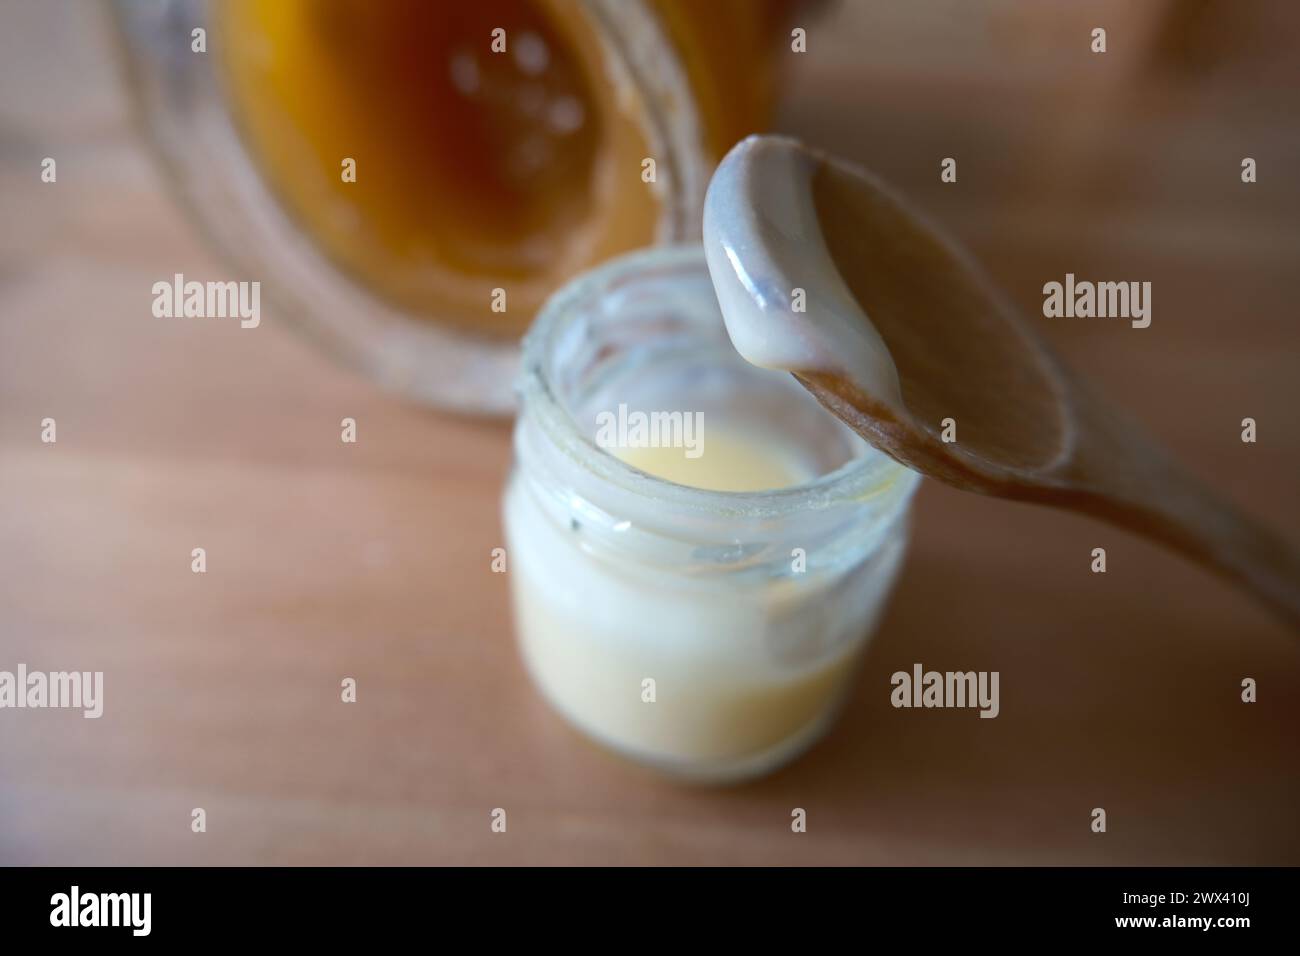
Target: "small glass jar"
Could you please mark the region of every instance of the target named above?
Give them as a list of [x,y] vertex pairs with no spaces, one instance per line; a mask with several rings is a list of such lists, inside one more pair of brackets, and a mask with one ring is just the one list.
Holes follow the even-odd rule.
[[[729,343],[700,246],[650,249],[626,255],[572,281],[547,302],[525,340],[513,469],[503,503],[517,638],[527,668],[549,703],[579,729],[616,752],[674,775],[711,783],[757,776],[791,759],[817,739],[832,721],[899,570],[906,543],[908,506],[920,476],[874,450],[815,402],[789,375],[748,366]],[[675,484],[639,471],[596,443],[599,420],[621,404],[640,410],[699,412],[703,417],[703,454],[708,456],[710,421],[762,429],[772,453],[799,458],[810,480],[790,487],[758,492],[715,491]]]

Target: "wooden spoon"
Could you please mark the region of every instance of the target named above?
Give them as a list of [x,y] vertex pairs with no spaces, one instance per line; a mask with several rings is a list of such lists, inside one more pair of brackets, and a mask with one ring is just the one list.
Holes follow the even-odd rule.
[[[725,157],[710,186],[705,215],[705,249],[733,344],[753,363],[790,371],[820,402],[876,447],[919,472],[958,488],[1087,513],[1165,544],[1245,587],[1300,632],[1300,552],[1198,483],[1124,414],[1099,398],[1061,362],[970,257],[870,173],[784,138],[751,136]],[[956,441],[943,441],[944,419],[954,420]]]

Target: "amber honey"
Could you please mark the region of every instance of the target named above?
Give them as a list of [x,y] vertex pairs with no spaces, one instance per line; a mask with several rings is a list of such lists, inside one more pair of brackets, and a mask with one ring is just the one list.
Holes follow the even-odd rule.
[[679,182],[645,182],[644,159],[656,157],[647,111],[695,116],[701,153],[715,160],[737,139],[761,126],[772,91],[771,53],[784,2],[657,0],[648,4],[688,81],[690,103],[665,103],[638,94],[638,78],[622,75],[607,21],[621,6],[568,0],[478,0],[469,3],[420,0],[226,0],[213,8],[221,70],[235,124],[279,204],[338,269],[409,314],[491,339],[518,336],[545,296],[568,277],[620,252],[684,235],[666,235],[662,224]]

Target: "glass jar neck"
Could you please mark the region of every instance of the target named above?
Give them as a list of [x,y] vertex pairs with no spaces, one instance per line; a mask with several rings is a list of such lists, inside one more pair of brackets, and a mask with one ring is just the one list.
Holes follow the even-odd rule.
[[695,335],[695,323],[725,337],[700,246],[686,246],[635,253],[610,262],[565,287],[548,302],[526,339],[519,389],[523,405],[515,436],[519,481],[556,523],[581,526],[590,549],[628,553],[678,569],[731,570],[789,562],[792,548],[801,548],[820,562],[835,562],[891,531],[915,489],[919,476],[868,447],[824,474],[792,487],[760,492],[713,491],[671,483],[635,469],[595,443],[583,405],[585,394],[610,377],[609,364],[621,348],[634,354],[683,332],[671,323],[678,319]]

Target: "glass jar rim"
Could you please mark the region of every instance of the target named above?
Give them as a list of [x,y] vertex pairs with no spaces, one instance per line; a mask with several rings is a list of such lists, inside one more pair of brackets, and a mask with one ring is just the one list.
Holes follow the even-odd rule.
[[[519,340],[474,336],[450,326],[417,318],[337,266],[282,203],[255,160],[231,110],[224,77],[215,57],[189,55],[190,27],[214,28],[211,9],[216,0],[109,0],[116,41],[113,45],[132,107],[172,189],[199,230],[229,264],[249,274],[275,278],[266,291],[284,319],[341,361],[387,389],[420,403],[473,415],[507,417],[515,410],[510,383],[521,353]],[[705,188],[711,167],[705,152],[702,122],[685,65],[648,0],[579,0],[576,6],[598,32],[611,82],[619,92],[637,91],[641,128],[658,163],[662,203],[654,242],[671,243],[698,234]]]
[[894,494],[905,503],[921,476],[881,451],[855,457],[835,469],[790,487],[759,491],[722,491],[685,486],[645,473],[603,449],[583,431],[554,390],[548,362],[564,329],[581,314],[584,305],[597,301],[609,288],[640,273],[670,270],[707,269],[703,245],[694,243],[643,248],[615,257],[569,281],[546,300],[523,340],[523,359],[516,388],[521,400],[521,415],[532,415],[554,447],[581,469],[633,496],[666,503],[678,510],[773,520],[806,511],[817,511]]

